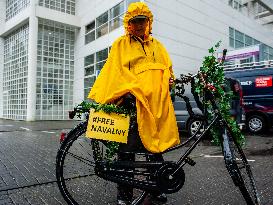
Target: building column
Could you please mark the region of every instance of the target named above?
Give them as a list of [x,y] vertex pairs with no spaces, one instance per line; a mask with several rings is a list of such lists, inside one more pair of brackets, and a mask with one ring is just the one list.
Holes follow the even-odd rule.
[[36,108],[36,88],[37,68],[37,49],[38,29],[38,19],[36,16],[36,0],[31,0],[30,3],[30,8],[31,12],[29,18],[29,30],[28,51],[28,70],[27,91],[27,115],[26,120],[29,121],[33,121],[35,120]]
[[[3,80],[4,62],[4,38],[0,37],[0,118],[3,118]],[[6,4],[5,0],[0,0],[0,33],[2,33],[5,23],[6,5]]]
[[3,79],[4,63],[4,39],[0,37],[0,118],[3,118]]

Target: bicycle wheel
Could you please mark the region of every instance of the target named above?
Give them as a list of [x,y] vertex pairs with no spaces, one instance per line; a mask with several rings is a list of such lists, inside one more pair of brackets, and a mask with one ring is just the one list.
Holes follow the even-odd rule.
[[223,134],[223,151],[226,167],[235,185],[238,186],[244,198],[248,205],[255,205],[260,204],[260,200],[255,181],[254,177],[252,173],[251,168],[244,153],[242,149],[232,138],[226,130],[225,130]]
[[[105,156],[106,152],[106,147],[101,141],[89,139],[85,137],[85,134],[87,126],[87,122],[85,122],[78,125],[78,126],[68,133],[67,137],[62,144],[57,154],[56,163],[56,176],[59,189],[66,202],[71,205],[99,204],[97,205],[106,204],[116,204],[117,191],[117,187],[115,183],[102,179],[95,174],[95,159],[97,159]],[[138,202],[139,198],[146,192],[135,190],[134,193],[134,200]],[[115,160],[115,155],[112,159]]]

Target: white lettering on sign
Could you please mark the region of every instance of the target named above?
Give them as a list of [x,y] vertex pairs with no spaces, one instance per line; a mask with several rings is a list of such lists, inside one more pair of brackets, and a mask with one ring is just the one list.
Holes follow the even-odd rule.
[[257,77],[255,81],[255,87],[271,87],[272,85],[272,76],[265,76],[263,77]]
[[243,105],[252,105],[252,102],[245,102],[244,100]]
[[252,85],[252,81],[244,81],[239,83],[244,86],[251,85]]

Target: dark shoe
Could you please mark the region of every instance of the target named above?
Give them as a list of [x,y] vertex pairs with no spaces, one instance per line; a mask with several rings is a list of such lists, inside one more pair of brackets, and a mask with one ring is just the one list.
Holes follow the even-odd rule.
[[166,203],[167,202],[167,198],[166,194],[163,193],[158,195],[151,194],[151,201],[161,202],[162,203]]
[[132,201],[133,195],[133,188],[131,187],[119,184],[117,184],[117,204],[120,205],[125,205],[130,204],[131,199]]
[[117,200],[117,205],[129,205],[131,203],[129,201],[121,200]]

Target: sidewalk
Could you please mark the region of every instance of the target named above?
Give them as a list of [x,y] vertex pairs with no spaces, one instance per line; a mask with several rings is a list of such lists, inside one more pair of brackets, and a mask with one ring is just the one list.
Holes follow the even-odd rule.
[[[57,151],[59,147],[59,134],[62,129],[70,129],[81,121],[43,121],[31,122],[4,120],[0,120],[0,205],[45,205],[66,204],[62,197],[56,184],[55,169],[55,160]],[[233,205],[244,204],[241,194],[234,185],[226,170],[221,153],[220,147],[213,146],[208,142],[204,142],[199,145],[190,156],[198,163],[193,167],[189,166],[185,166],[186,181],[184,186],[178,193],[170,195],[168,204],[177,204],[210,205],[229,204]],[[273,163],[272,159],[273,151],[273,140],[272,133],[268,135],[247,136],[247,145],[245,149],[248,159],[250,159],[254,174],[256,177],[258,188],[262,196],[263,204],[273,205],[273,176],[272,171]],[[92,189],[85,191],[83,196],[87,199],[90,194],[98,196],[98,200],[103,200],[103,193],[97,193]],[[168,154],[164,157],[171,160],[178,159],[183,150],[178,150]],[[92,201],[94,202],[87,204],[101,205],[101,203]]]
[[33,130],[37,130],[35,131],[42,130],[54,130],[71,129],[81,122],[79,121],[81,120],[70,120],[50,121],[32,121],[34,122],[18,121],[10,120],[0,119],[0,132],[14,131]]

